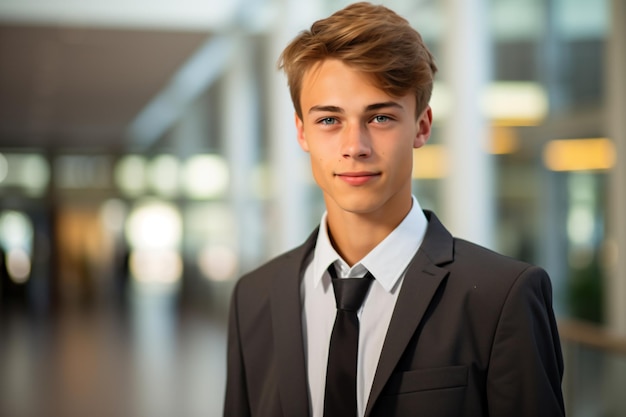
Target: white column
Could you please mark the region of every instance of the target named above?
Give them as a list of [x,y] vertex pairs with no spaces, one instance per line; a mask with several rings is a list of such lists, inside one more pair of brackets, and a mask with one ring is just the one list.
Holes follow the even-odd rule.
[[612,256],[610,256],[610,271],[607,282],[606,295],[606,316],[611,330],[626,336],[626,255],[626,191],[626,116],[626,81],[623,76],[626,72],[626,0],[612,0],[610,31],[607,48],[607,75],[608,133],[615,145],[617,153],[616,164],[611,173],[610,182],[609,202],[610,224],[608,228],[609,238],[612,243]]
[[258,79],[255,72],[255,41],[247,39],[245,34],[233,34],[236,52],[224,75],[221,98],[223,105],[220,110],[222,137],[222,147],[230,167],[230,181],[229,196],[236,227],[236,239],[241,270],[246,271],[259,264],[264,256],[263,249],[264,244],[262,230],[263,224],[262,213],[258,196],[254,190],[256,169],[259,161],[259,150],[262,134],[260,126]]
[[444,182],[443,205],[443,221],[453,234],[489,247],[493,246],[493,218],[494,214],[492,161],[486,149],[489,137],[487,122],[480,106],[482,93],[489,77],[491,63],[488,51],[488,37],[487,6],[485,0],[446,0],[444,4],[445,32],[443,47],[443,55],[440,67],[444,81],[450,92],[450,111],[444,126],[444,141],[447,146],[449,173]]
[[[609,196],[609,223],[607,229],[611,249],[605,291],[605,312],[609,329],[622,336],[626,336],[626,258],[624,254],[626,250],[626,120],[626,81],[624,77],[626,71],[626,0],[612,0],[611,5],[610,33],[608,38],[606,67],[607,71],[606,87],[608,118],[608,134],[615,144],[616,150],[616,164],[610,175]],[[609,355],[606,360],[605,367],[607,374],[604,384],[604,410],[607,415],[626,415],[626,403],[623,399],[623,388],[626,382],[626,365],[623,356]]]
[[308,155],[302,151],[297,142],[294,120],[294,109],[288,92],[286,76],[276,69],[276,63],[280,54],[285,47],[301,30],[308,29],[320,15],[319,1],[282,0],[279,9],[280,15],[275,24],[275,30],[271,37],[269,65],[268,109],[269,115],[269,140],[270,144],[269,157],[272,185],[272,207],[269,225],[272,239],[268,242],[270,255],[274,255],[300,244],[311,231],[310,174]]

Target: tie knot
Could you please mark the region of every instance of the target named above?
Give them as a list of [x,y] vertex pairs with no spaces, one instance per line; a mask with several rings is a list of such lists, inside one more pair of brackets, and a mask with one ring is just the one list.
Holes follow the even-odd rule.
[[362,278],[337,278],[334,266],[332,264],[328,269],[332,279],[332,283],[336,302],[337,309],[354,312],[358,311],[363,301],[374,278],[369,272]]

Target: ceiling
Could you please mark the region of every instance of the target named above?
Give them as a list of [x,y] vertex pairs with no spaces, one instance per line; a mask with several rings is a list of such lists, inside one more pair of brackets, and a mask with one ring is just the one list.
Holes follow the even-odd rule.
[[58,150],[84,152],[119,151],[127,146],[127,129],[140,112],[167,84],[177,71],[209,37],[209,31],[113,28],[15,23],[0,23],[0,150],[13,149],[39,149],[53,152]]

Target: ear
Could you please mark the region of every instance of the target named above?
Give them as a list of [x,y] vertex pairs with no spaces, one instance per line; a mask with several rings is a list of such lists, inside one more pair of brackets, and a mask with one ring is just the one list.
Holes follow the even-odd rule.
[[419,117],[416,122],[417,129],[413,144],[413,148],[419,148],[423,146],[428,140],[430,136],[432,128],[432,110],[430,106],[427,106],[426,108]]
[[294,112],[295,123],[297,131],[297,139],[300,146],[305,152],[309,152],[309,148],[308,143],[306,139],[304,129],[303,122],[296,112],[295,114]]

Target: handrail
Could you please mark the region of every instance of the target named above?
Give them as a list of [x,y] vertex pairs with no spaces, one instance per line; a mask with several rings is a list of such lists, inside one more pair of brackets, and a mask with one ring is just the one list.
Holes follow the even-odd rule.
[[558,322],[559,333],[562,343],[571,342],[583,345],[587,347],[619,354],[626,355],[626,336],[616,334],[601,326],[592,323],[569,319],[560,319]]

